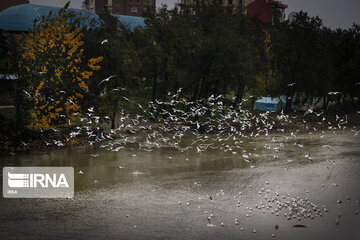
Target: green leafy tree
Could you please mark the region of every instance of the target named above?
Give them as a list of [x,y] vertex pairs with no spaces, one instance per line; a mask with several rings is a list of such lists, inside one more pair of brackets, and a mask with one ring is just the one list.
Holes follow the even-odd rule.
[[321,34],[323,27],[321,19],[317,17],[309,17],[305,12],[299,12],[296,16],[294,21],[291,22],[287,21],[277,24],[273,29],[272,34],[273,68],[276,72],[278,81],[273,90],[273,95],[286,95],[287,97],[286,109],[288,112],[291,108],[291,99],[296,94],[315,95],[313,91],[318,86],[315,86],[321,73],[319,64],[321,64],[321,59],[323,56],[321,50]]
[[335,66],[336,72],[335,81],[331,89],[333,91],[337,91],[341,92],[342,96],[345,97],[351,98],[353,102],[355,96],[359,98],[360,94],[360,73],[358,69],[360,62],[360,26],[355,24],[354,24],[352,28],[345,30],[337,29],[333,35],[333,39],[335,39],[335,44],[334,53],[336,56],[336,62]]
[[[94,55],[103,55],[102,67],[102,71],[96,72],[94,81],[89,84],[89,94],[92,96],[91,101],[87,102],[88,107],[95,106],[98,114],[105,119],[106,115],[110,117],[112,129],[115,127],[115,115],[123,109],[130,110],[129,99],[134,99],[140,94],[142,87],[142,83],[138,74],[142,66],[133,42],[130,40],[132,33],[128,27],[124,25],[116,18],[105,12],[100,15],[101,19],[99,28],[85,32],[85,48],[87,57]],[[107,81],[102,81],[110,76],[114,76]]]

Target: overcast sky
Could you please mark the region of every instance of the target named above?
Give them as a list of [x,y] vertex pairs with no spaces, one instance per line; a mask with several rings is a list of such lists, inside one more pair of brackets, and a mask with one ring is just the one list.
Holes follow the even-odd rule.
[[[289,6],[286,11],[286,15],[293,11],[297,12],[301,10],[308,12],[310,16],[318,16],[323,19],[324,25],[333,29],[340,27],[341,28],[350,28],[354,22],[360,25],[360,0],[283,0],[281,1]],[[30,0],[30,3],[44,5],[57,6],[62,7],[68,0]],[[163,3],[167,4],[169,7],[173,7],[175,2],[179,1],[181,0],[156,0],[158,7]],[[80,8],[83,0],[71,0],[71,4],[70,7],[75,8]]]

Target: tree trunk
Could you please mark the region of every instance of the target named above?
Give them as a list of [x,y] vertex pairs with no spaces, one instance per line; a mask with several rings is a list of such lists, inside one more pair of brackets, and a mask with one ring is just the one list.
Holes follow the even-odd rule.
[[169,89],[168,85],[169,81],[169,73],[167,70],[164,74],[164,99],[166,98],[168,89]]
[[237,90],[235,101],[234,101],[233,105],[234,109],[237,105],[237,104],[242,102],[242,100],[244,88],[243,84],[239,84]]
[[228,85],[227,81],[225,81],[222,95],[225,96],[226,96]]
[[206,80],[205,78],[202,78],[201,88],[200,89],[199,96],[200,100],[204,95],[204,92]]
[[117,103],[118,99],[116,99],[116,101],[114,105],[113,114],[111,126],[111,129],[115,129],[115,123],[116,117],[117,107]]
[[184,87],[178,97],[179,98],[181,98],[188,90],[189,89],[195,84],[195,81],[192,81],[188,86]]
[[157,84],[157,66],[155,62],[154,63],[154,68],[155,70],[153,78],[152,94],[152,100],[154,103],[156,98]]
[[200,86],[201,79],[198,79],[196,85],[196,86],[193,93],[192,100],[190,101],[195,101],[197,96],[198,91]]
[[164,88],[163,93],[164,91],[164,99],[165,99],[167,95],[169,80],[168,82],[169,77],[169,73],[167,69],[168,69],[167,66],[167,64],[168,60],[166,59],[164,63],[163,70],[164,68]]
[[210,83],[209,82],[205,84],[204,89],[203,97],[206,99],[208,98],[208,94],[210,86]]
[[220,85],[220,79],[217,79],[215,82],[213,90],[214,95],[215,97],[218,93],[219,83]]
[[286,105],[285,112],[287,112],[287,113],[291,111],[292,109],[292,100],[293,96],[289,95],[291,96],[287,95],[289,96],[286,96]]
[[320,102],[321,98],[320,96],[315,103],[315,105],[313,106],[315,106]]
[[16,135],[20,134],[24,129],[28,122],[29,121],[28,114],[27,114],[29,109],[23,90],[26,89],[26,82],[24,78],[20,75],[17,81],[15,81],[15,105],[16,109],[15,122],[15,131]]
[[301,105],[304,106],[307,101],[308,101],[309,97],[307,96],[302,100]]
[[327,101],[326,96],[323,96],[323,105],[322,109],[325,110],[327,109]]

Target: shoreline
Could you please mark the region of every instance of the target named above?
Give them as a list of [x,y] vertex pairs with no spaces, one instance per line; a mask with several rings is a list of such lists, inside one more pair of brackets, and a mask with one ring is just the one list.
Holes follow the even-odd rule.
[[[118,139],[125,136],[131,136],[139,133],[146,132],[157,131],[164,134],[164,131],[160,129],[166,125],[165,123],[153,122],[147,122],[132,126],[131,130],[127,129],[115,130],[106,129],[104,133],[105,139],[101,141],[91,140],[82,133],[79,137],[69,139],[68,134],[61,132],[55,132],[52,134],[48,131],[47,141],[41,136],[37,138],[33,138],[22,140],[18,146],[14,146],[14,142],[10,140],[1,142],[2,147],[0,151],[0,155],[14,155],[18,153],[27,153],[49,151],[60,149],[76,147],[82,146],[86,146],[111,140]],[[288,114],[289,121],[283,121],[277,117],[281,116],[277,113],[269,113],[269,122],[273,122],[273,127],[267,132],[270,134],[277,133],[289,133],[294,132],[303,133],[310,132],[315,129],[320,131],[342,129],[360,128],[360,113],[354,113],[346,114],[346,121],[340,122],[337,121],[339,117],[335,114],[332,114],[327,117],[326,121],[322,121],[320,118],[313,114],[308,114],[305,116],[299,112]],[[250,134],[256,132],[256,128],[254,127],[250,129],[245,129],[244,134]],[[49,143],[51,141],[61,141],[60,147]],[[167,124],[169,126],[182,124],[179,122]],[[257,112],[253,116],[258,116],[263,113]],[[205,134],[203,133],[201,127],[199,133]],[[227,130],[224,134],[229,133]],[[252,121],[255,119],[251,119],[248,121]]]

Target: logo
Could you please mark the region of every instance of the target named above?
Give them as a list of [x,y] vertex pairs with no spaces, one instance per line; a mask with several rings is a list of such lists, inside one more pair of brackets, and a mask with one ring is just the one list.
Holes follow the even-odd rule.
[[8,183],[9,187],[13,188],[18,187],[33,187],[35,188],[39,186],[40,187],[49,187],[49,185],[53,187],[69,187],[66,178],[64,174],[60,174],[60,176],[58,179],[56,173],[55,175],[54,173],[52,178],[49,174],[13,174],[9,172],[8,173]]
[[3,196],[6,198],[58,198],[73,197],[74,193],[74,171],[72,167],[5,167],[3,170]]

